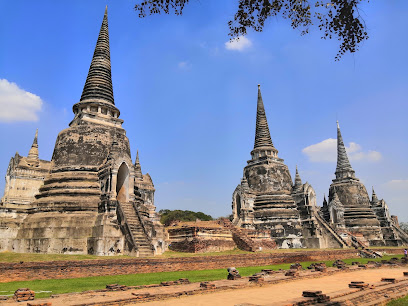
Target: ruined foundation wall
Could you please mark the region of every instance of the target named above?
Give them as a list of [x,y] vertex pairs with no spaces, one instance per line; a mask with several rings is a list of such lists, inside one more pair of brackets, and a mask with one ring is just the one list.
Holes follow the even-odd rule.
[[[80,261],[68,261],[13,263],[3,263],[0,267],[0,282],[19,281],[38,279],[55,279],[127,274],[142,273],[176,271],[198,270],[215,269],[225,269],[232,266],[239,267],[272,265],[270,264],[292,263],[304,261],[317,261],[341,259],[359,257],[356,250],[302,251],[297,252],[279,253],[257,253],[234,255],[167,258],[115,259],[92,260]],[[397,254],[402,254],[403,249],[396,249],[391,252]]]
[[105,213],[103,214],[98,214],[93,228],[92,237],[89,237],[87,241],[87,253],[89,254],[101,256],[109,256],[122,254],[126,254],[125,247],[125,241],[124,236],[117,221],[116,213]]
[[17,236],[20,226],[23,221],[28,215],[24,213],[19,213],[6,209],[0,209],[0,252],[7,251],[15,251],[13,248],[13,244],[14,240]]
[[231,250],[235,249],[237,246],[233,240],[210,239],[197,238],[187,239],[180,241],[170,242],[169,249],[173,251],[192,253],[196,253],[217,252]]
[[43,253],[66,254],[88,254],[87,242],[88,238],[92,236],[92,228],[94,227],[97,217],[97,212],[40,212],[28,215],[21,225],[16,238],[13,242],[13,251],[21,253]]
[[175,251],[193,253],[215,252],[222,251],[231,250],[237,247],[233,239],[232,234],[228,229],[220,228],[198,227],[183,227],[179,228],[168,228],[167,230],[169,234],[169,249]]

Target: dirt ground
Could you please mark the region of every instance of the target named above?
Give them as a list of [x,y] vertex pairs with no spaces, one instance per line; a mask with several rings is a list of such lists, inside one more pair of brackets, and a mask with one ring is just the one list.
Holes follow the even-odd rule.
[[[238,289],[229,289],[229,290],[168,299],[160,301],[156,301],[141,303],[137,303],[137,305],[192,305],[196,306],[205,305],[219,305],[223,306],[244,304],[267,305],[283,305],[285,301],[301,297],[303,290],[320,290],[325,294],[329,294],[336,291],[348,289],[348,284],[352,281],[363,281],[367,283],[372,283],[379,282],[383,277],[392,278],[403,278],[403,272],[407,271],[407,267],[399,267],[395,268],[385,268],[350,271],[348,272],[338,272],[334,274],[316,278],[293,280],[288,282],[273,284],[265,284],[261,287],[257,287]],[[141,293],[160,294],[192,290],[196,290],[200,287],[198,282],[184,285],[164,287],[159,287],[121,291],[117,291],[64,294],[54,298],[43,299],[35,300],[36,303],[48,301],[54,306],[71,306],[90,303],[96,303],[106,301],[116,301],[120,299],[127,299],[134,298],[134,293],[140,294]],[[222,280],[211,282],[218,286],[245,283],[249,282],[245,278],[233,281]],[[0,301],[0,305],[11,306],[26,305],[26,303],[18,303],[10,300],[6,302]],[[310,274],[312,271],[305,271],[303,273]]]
[[190,305],[199,306],[204,305],[219,306],[237,305],[246,303],[260,305],[278,305],[288,300],[301,297],[304,290],[320,290],[325,294],[345,289],[348,289],[348,284],[352,281],[363,281],[367,283],[379,282],[383,277],[396,278],[401,278],[404,272],[408,268],[393,268],[391,269],[383,269],[363,270],[346,273],[340,273],[333,275],[320,278],[300,280],[286,283],[267,285],[262,287],[239,289],[222,292],[199,295],[176,298],[162,301],[158,301],[143,303],[143,305],[164,305],[168,306],[175,305]]

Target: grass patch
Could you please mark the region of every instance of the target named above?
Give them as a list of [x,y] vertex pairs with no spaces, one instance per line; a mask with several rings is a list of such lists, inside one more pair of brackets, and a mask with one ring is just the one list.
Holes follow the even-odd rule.
[[388,303],[387,302],[387,306],[404,306],[408,305],[408,295],[404,297],[399,299],[394,300]]
[[[209,281],[225,279],[227,275],[226,269],[215,269],[213,270],[202,270],[167,272],[151,273],[145,273],[125,275],[102,276],[70,279],[60,279],[40,280],[0,283],[0,295],[13,294],[16,289],[21,288],[28,288],[41,293],[36,293],[36,298],[41,298],[48,297],[53,294],[67,293],[72,292],[79,292],[89,290],[104,289],[107,284],[116,283],[131,286],[153,284],[157,284],[163,281],[172,281],[181,278],[187,278],[192,282]],[[262,269],[272,269],[276,270],[283,269],[289,269],[290,264],[280,264],[278,265],[273,265],[249,267],[236,267],[242,276],[248,276],[258,272]],[[366,263],[370,260],[374,260],[379,261],[383,259],[388,260],[393,257],[401,258],[403,255],[389,255],[379,259],[350,258],[344,260],[348,265],[354,261],[362,263]],[[302,262],[303,267],[306,267],[312,263],[311,260],[307,262]],[[328,266],[332,265],[333,261],[324,261]],[[50,292],[41,292],[39,291],[52,291]]]

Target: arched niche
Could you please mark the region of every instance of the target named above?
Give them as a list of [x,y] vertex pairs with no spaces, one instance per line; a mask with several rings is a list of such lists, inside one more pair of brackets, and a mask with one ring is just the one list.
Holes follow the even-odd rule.
[[337,224],[338,222],[338,218],[336,209],[333,207],[332,206],[331,211],[332,223]]
[[129,171],[128,167],[125,162],[120,165],[117,175],[116,192],[116,197],[119,202],[124,202],[128,201],[129,197]]
[[241,199],[240,195],[237,193],[235,197],[235,205],[236,217],[239,218],[241,213],[241,205],[242,207]]

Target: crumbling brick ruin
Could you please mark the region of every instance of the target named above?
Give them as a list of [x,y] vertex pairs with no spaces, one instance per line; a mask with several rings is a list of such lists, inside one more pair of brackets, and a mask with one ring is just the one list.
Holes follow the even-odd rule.
[[6,191],[1,203],[0,250],[22,252],[84,254],[108,255],[121,254],[132,254],[138,256],[149,256],[162,253],[166,247],[164,230],[158,219],[154,204],[154,185],[149,174],[142,175],[138,153],[134,165],[131,158],[129,141],[123,128],[119,110],[115,105],[112,86],[107,8],[106,8],[92,60],[80,101],[73,106],[74,117],[68,128],[60,132],[57,138],[51,162],[40,160],[38,156],[37,133],[32,147],[27,157],[21,157],[18,153],[11,159],[6,178]]

